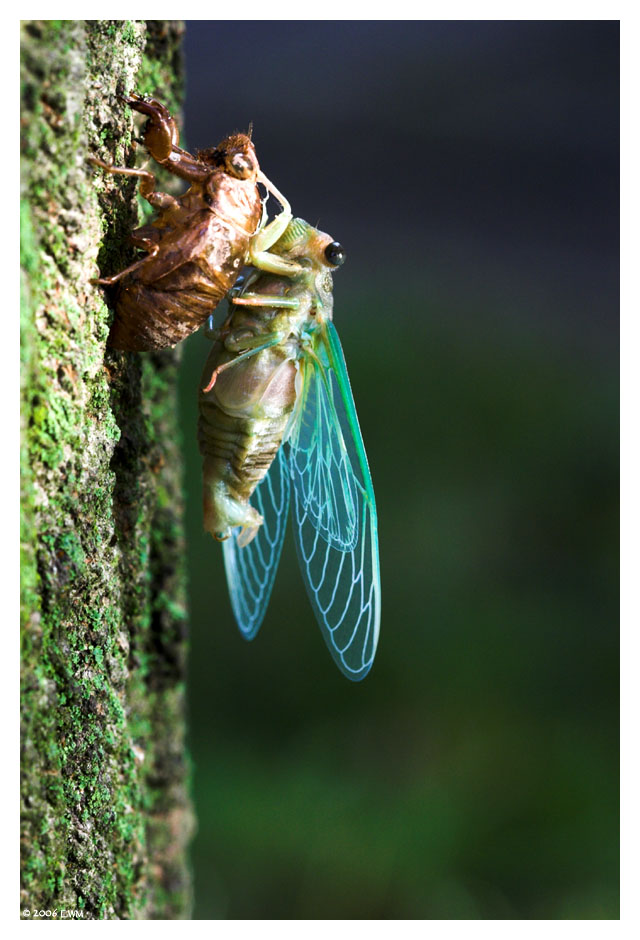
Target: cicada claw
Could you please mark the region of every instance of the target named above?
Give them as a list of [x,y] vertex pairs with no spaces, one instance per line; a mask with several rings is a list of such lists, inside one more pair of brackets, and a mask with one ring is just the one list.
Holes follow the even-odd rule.
[[247,547],[253,540],[259,532],[260,526],[246,526],[248,527],[243,527],[237,537],[237,544],[239,548]]

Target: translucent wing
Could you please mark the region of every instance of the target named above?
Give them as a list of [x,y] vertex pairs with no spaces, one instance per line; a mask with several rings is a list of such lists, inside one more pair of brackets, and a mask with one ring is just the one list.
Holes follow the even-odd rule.
[[331,654],[342,672],[353,681],[363,679],[372,665],[378,640],[380,616],[380,584],[376,510],[372,484],[340,342],[332,323],[326,322],[314,332],[312,352],[302,361],[303,379],[298,415],[288,441],[290,469],[294,493],[293,529],[300,566],[310,600]]
[[266,612],[282,549],[288,514],[290,488],[288,464],[286,455],[281,446],[267,474],[256,489],[250,501],[263,517],[264,522],[251,542],[241,547],[238,543],[239,528],[234,529],[231,536],[223,542],[223,553],[231,605],[239,628],[243,636],[250,641],[256,635]]

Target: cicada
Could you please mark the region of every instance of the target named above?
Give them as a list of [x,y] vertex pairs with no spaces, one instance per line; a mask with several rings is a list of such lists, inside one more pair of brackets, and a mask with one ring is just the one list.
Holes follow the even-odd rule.
[[219,329],[209,328],[214,343],[203,372],[200,391],[198,437],[203,460],[203,503],[205,528],[223,544],[224,562],[232,608],[242,636],[252,640],[264,619],[280,557],[291,500],[295,543],[301,572],[316,619],[336,664],[348,679],[360,680],[370,671],[378,640],[380,617],[380,584],[377,519],[373,487],[341,345],[333,321],[332,271],[341,265],[346,255],[337,242],[300,219],[293,219],[273,248],[268,271],[254,268],[231,298],[231,313]]
[[[116,316],[109,337],[109,345],[122,350],[149,350],[172,346],[203,325],[209,315],[233,285],[246,261],[256,261],[283,232],[292,216],[287,202],[260,170],[253,143],[247,134],[234,134],[224,139],[217,147],[199,151],[195,157],[179,147],[178,127],[164,104],[135,95],[124,101],[148,118],[144,130],[144,144],[155,162],[192,185],[178,198],[156,191],[155,177],[149,170],[115,167],[93,157],[90,161],[111,173],[139,177],[141,194],[158,212],[158,218],[132,232],[130,242],[148,253],[117,274],[97,280],[103,286],[116,285]],[[264,228],[263,201],[259,181],[279,200],[284,211]]]

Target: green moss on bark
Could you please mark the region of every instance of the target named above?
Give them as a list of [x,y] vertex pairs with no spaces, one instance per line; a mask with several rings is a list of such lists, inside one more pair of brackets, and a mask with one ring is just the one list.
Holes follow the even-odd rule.
[[175,395],[178,352],[152,356],[118,353],[105,348],[111,314],[102,291],[90,283],[100,268],[117,269],[132,258],[125,237],[137,220],[135,184],[97,172],[86,161],[91,152],[116,163],[133,160],[131,114],[117,97],[132,91],[154,94],[176,106],[181,91],[179,68],[180,24],[164,21],[29,21],[22,24],[23,279],[21,333],[22,383],[22,688],[23,908],[82,910],[85,918],[185,918],[190,910],[190,891],[185,852],[191,825],[184,740],[185,615],[179,455]]

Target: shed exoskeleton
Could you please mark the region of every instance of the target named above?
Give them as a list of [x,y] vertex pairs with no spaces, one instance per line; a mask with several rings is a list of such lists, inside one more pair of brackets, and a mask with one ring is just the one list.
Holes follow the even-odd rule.
[[[98,279],[100,285],[115,287],[115,316],[108,343],[116,349],[142,351],[172,346],[200,327],[232,286],[246,261],[269,263],[264,255],[285,229],[291,217],[290,206],[260,170],[253,143],[248,135],[238,133],[225,138],[218,146],[196,152],[195,156],[180,148],[177,124],[165,106],[156,100],[133,95],[125,102],[148,118],[143,131],[144,144],[154,161],[191,185],[179,198],[156,190],[155,176],[149,170],[115,167],[93,157],[90,161],[110,173],[134,176],[140,180],[139,192],[159,213],[153,221],[133,231],[129,240],[147,253],[116,275]],[[263,225],[263,201],[258,182],[277,198],[283,210],[269,225]]]

